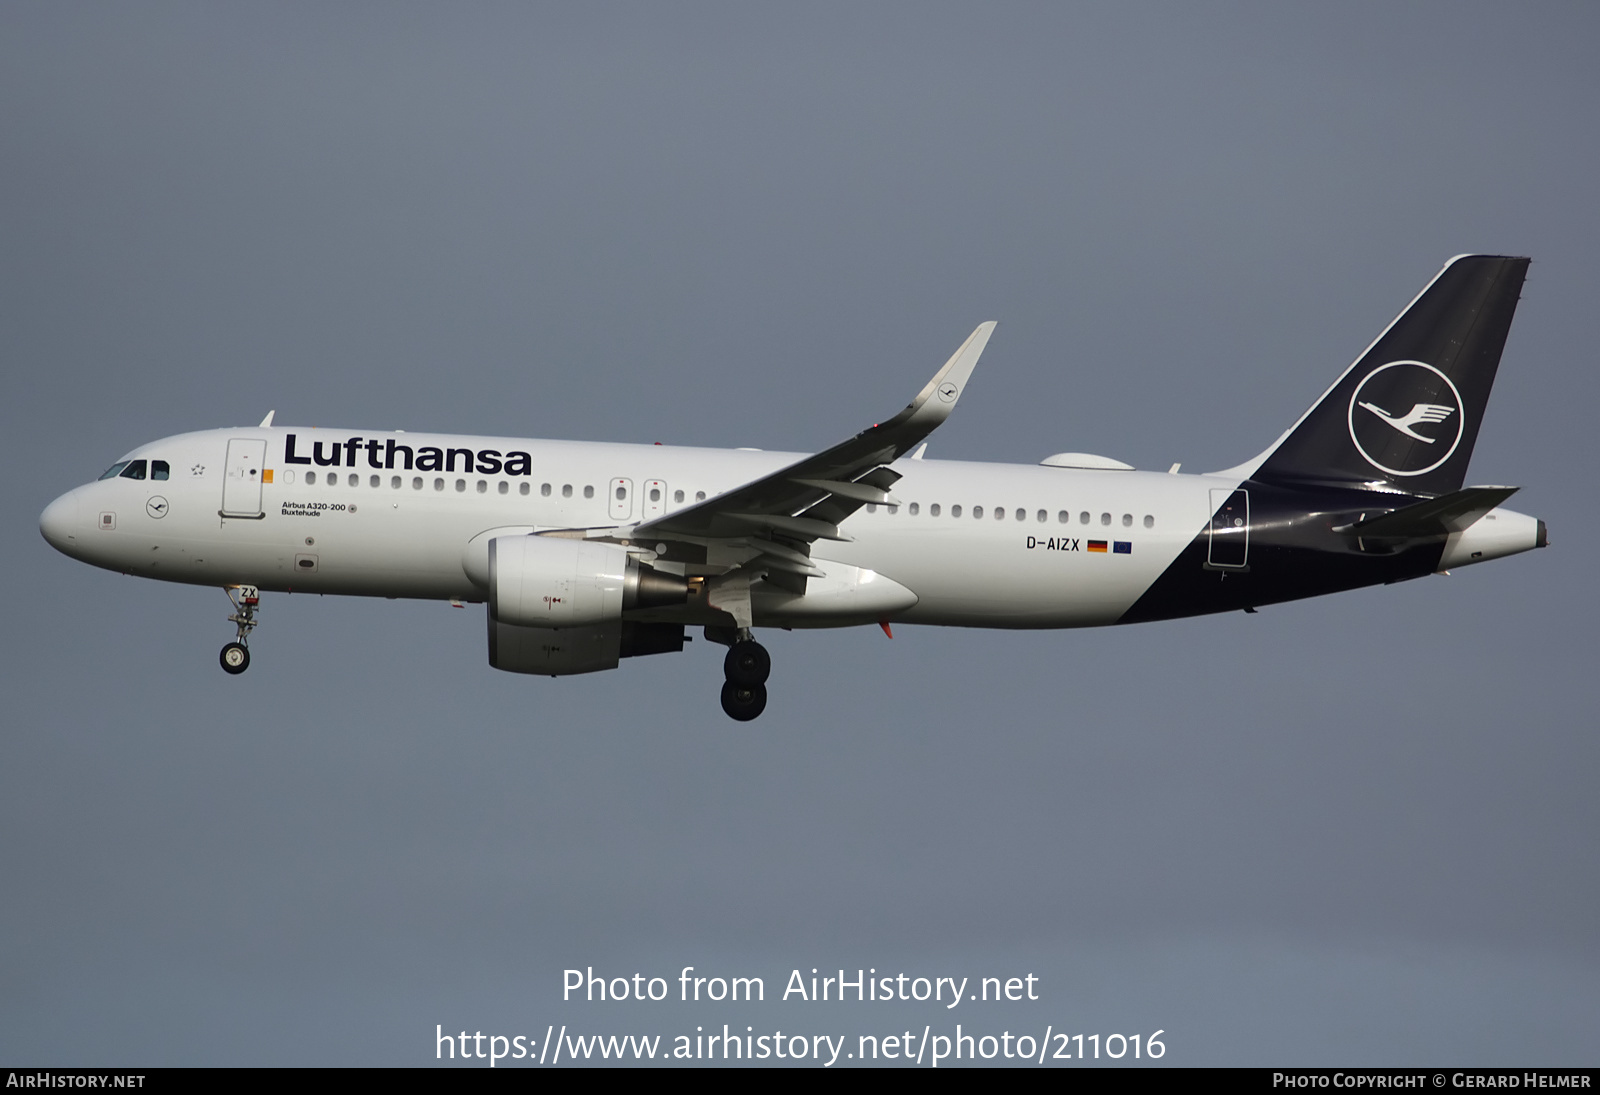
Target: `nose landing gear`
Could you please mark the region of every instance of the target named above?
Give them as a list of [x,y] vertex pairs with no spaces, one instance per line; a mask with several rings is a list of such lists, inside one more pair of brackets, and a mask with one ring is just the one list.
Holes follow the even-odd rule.
[[771,659],[764,647],[754,641],[748,629],[740,629],[725,656],[724,667],[726,681],[721,692],[721,705],[726,714],[738,721],[750,721],[762,714],[767,702],[766,681],[770,675]]
[[250,657],[247,645],[249,632],[257,625],[255,617],[260,601],[258,587],[241,585],[224,589],[236,611],[227,618],[238,627],[236,641],[226,644],[221,650],[219,659],[223,670],[232,675],[241,674],[249,667]]
[[223,669],[230,674],[235,675],[242,673],[248,668],[250,658],[248,648],[243,644],[236,642],[230,642],[223,647],[220,653],[220,663]]

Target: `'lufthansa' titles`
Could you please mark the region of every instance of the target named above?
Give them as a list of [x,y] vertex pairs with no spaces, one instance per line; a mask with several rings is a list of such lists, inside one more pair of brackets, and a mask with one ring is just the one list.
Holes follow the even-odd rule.
[[[285,437],[285,463],[324,466],[366,467],[383,470],[394,469],[455,472],[525,476],[531,474],[531,455],[523,451],[502,452],[492,449],[443,448],[432,446],[414,447],[398,443],[395,439],[366,439],[356,437],[330,442],[315,441],[309,454],[297,453],[297,438],[293,432]],[[365,464],[360,456],[365,452]]]

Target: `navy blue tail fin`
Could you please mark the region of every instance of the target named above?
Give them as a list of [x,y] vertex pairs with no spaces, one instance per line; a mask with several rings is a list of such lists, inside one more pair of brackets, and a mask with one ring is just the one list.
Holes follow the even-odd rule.
[[1530,260],[1519,257],[1468,255],[1452,259],[1416,298],[1254,470],[1253,479],[1278,482],[1367,483],[1418,494],[1444,494],[1461,488]]

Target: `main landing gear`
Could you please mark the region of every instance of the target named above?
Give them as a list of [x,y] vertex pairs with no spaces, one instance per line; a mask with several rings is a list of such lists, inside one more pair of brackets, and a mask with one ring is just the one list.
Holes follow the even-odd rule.
[[725,657],[724,668],[726,681],[721,692],[721,704],[726,714],[738,721],[751,721],[763,712],[767,702],[766,682],[771,671],[771,659],[765,648],[754,640],[749,629],[739,629]]
[[257,625],[255,617],[260,601],[258,588],[253,586],[237,586],[224,589],[236,611],[227,618],[238,627],[236,641],[226,644],[221,650],[219,659],[223,670],[232,675],[241,674],[249,667],[250,657],[247,645],[249,632]]

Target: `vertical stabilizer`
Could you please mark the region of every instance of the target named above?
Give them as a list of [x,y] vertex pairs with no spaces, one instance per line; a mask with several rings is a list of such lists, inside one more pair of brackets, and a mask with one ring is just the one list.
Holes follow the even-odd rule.
[[1444,494],[1461,488],[1530,260],[1518,257],[1467,255],[1452,259],[1305,416],[1258,462],[1251,477],[1260,481],[1372,484],[1416,494]]

